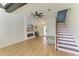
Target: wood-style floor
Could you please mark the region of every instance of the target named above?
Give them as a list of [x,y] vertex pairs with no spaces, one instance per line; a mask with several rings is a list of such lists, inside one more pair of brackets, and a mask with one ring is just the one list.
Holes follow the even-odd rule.
[[10,46],[0,49],[0,55],[2,56],[6,56],[4,55],[9,56],[69,56],[73,55],[66,52],[59,51],[55,50],[54,45],[48,44],[47,41],[46,37],[37,37],[39,38],[35,38],[28,40],[26,40],[24,41]]

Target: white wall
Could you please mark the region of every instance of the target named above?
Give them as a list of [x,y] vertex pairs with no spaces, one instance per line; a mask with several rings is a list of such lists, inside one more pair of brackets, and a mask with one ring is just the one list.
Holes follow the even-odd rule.
[[79,4],[73,4],[73,8],[72,6],[71,8],[68,12],[67,16],[66,23],[73,32],[75,37],[75,39],[78,45],[79,45]]
[[51,18],[47,19],[47,36],[54,36],[55,38],[56,32],[56,19],[54,18]]
[[10,44],[12,44],[16,42],[20,41],[24,39],[24,16],[18,14],[12,13],[7,13],[2,9],[0,9],[0,47],[2,47],[6,46]]
[[11,44],[24,40],[24,17],[22,17],[22,15],[11,13],[7,13],[2,9],[0,9],[0,48],[3,47],[4,47]]

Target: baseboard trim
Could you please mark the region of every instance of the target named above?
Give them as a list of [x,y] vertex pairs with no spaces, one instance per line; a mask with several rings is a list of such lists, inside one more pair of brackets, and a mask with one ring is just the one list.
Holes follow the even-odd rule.
[[6,44],[2,46],[0,46],[0,48],[4,48],[10,46],[21,42],[25,40],[18,40],[20,41],[13,42],[9,44]]

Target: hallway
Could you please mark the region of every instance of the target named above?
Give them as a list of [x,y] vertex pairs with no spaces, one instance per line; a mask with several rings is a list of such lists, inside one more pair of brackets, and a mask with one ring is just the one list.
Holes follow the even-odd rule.
[[65,23],[58,23],[57,26],[57,42],[58,50],[60,50],[72,53],[77,54],[79,55],[79,49],[77,45],[74,37],[72,33],[66,25]]

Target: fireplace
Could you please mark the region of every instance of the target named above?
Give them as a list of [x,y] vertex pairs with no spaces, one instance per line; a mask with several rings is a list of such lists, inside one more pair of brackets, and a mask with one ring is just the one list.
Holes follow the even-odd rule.
[[33,33],[28,33],[27,37],[28,36],[29,37],[33,36]]

